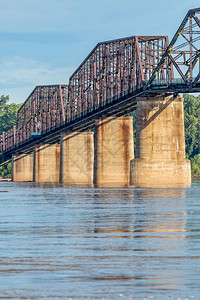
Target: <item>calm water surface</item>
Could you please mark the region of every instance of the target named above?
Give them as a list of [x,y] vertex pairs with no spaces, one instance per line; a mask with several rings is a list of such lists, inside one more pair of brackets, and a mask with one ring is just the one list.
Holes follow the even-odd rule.
[[192,187],[187,189],[148,189],[126,188],[82,188],[44,185],[38,186],[27,183],[0,182],[0,299],[180,299],[200,299],[200,183],[193,183]]

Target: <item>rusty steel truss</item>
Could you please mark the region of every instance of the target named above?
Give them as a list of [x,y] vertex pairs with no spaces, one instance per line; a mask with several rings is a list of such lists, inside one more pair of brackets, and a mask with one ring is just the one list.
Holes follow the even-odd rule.
[[[152,74],[159,62],[169,44],[167,36],[135,36],[101,43],[99,43],[93,50],[69,79],[69,104],[68,113],[69,118],[74,118],[78,115],[85,114],[89,111],[93,110],[113,101],[114,99],[118,99],[125,94],[131,93],[137,89],[141,88],[144,82],[150,79]],[[164,79],[166,64],[162,65],[163,72],[161,72],[155,77],[158,79]]]
[[69,85],[39,86],[35,88],[18,112],[17,125],[0,136],[0,152],[10,155],[26,146],[30,148],[37,142],[43,142],[54,141],[58,141],[61,130],[84,130],[88,124],[94,126],[95,119],[103,115],[121,115],[136,108],[136,96],[161,95],[166,95],[187,92],[200,92],[200,21],[199,17],[200,8],[189,10],[169,45],[168,36],[135,36],[99,43],[91,52],[69,79]]
[[[169,91],[174,85],[174,91],[179,91],[180,87],[182,90],[182,92],[186,91],[190,92],[194,91],[199,86],[200,82],[200,21],[199,16],[200,12],[200,8],[189,10],[168,47],[162,58],[155,69],[151,77],[146,84],[145,89],[151,89],[155,86],[160,86],[160,89],[163,85]],[[165,79],[161,81],[157,80],[159,74],[163,73],[163,69],[165,73]],[[163,68],[164,65],[167,68]],[[175,67],[172,69],[171,67]]]
[[58,128],[64,126],[65,122],[66,112],[66,108],[68,96],[68,85],[53,85],[51,86],[37,86],[30,95],[24,103],[20,108],[17,115],[17,125],[8,131],[3,133],[1,136],[1,152],[11,149],[29,141],[42,135],[49,132],[54,131]]

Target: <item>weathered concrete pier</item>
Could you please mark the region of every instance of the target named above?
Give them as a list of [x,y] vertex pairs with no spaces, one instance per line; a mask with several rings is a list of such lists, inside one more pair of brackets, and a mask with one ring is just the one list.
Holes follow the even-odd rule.
[[61,135],[61,141],[60,145],[61,149],[60,154],[60,183],[71,184],[80,184],[89,185],[93,184],[94,157],[94,143],[93,132],[74,132],[72,133],[65,133]]
[[94,183],[97,185],[110,186],[119,184],[120,185],[130,185],[130,163],[134,156],[133,133],[133,122],[132,117],[124,117],[112,118],[113,117],[102,119],[96,122],[95,131],[95,138],[94,173]]
[[51,183],[49,182],[59,183],[59,179],[60,157],[60,145],[58,144],[46,144],[44,145],[36,146],[34,151],[33,180],[34,182],[41,183]]
[[60,141],[60,144],[49,145],[49,144],[35,147],[34,154],[15,156],[13,160],[13,181],[34,181],[40,183],[48,182],[80,185],[113,186],[126,186],[133,185],[137,187],[148,188],[172,188],[185,187],[191,185],[191,177],[190,162],[185,156],[184,116],[183,109],[183,97],[164,97],[137,98],[136,125],[136,150],[134,159],[133,120],[131,116],[102,118],[96,121],[94,132],[78,132],[62,133]]
[[179,97],[172,98],[155,97],[151,98],[137,98],[137,105],[136,130],[136,157],[131,163],[131,184],[132,184],[138,187],[150,187],[160,188],[167,187],[171,188],[176,187],[183,187],[191,185],[191,176],[190,161],[185,156],[184,116],[183,105],[183,98]]
[[23,154],[17,155],[17,154],[12,156],[12,181],[19,182],[33,181],[34,180],[33,175],[34,164],[33,161],[33,153],[29,154]]

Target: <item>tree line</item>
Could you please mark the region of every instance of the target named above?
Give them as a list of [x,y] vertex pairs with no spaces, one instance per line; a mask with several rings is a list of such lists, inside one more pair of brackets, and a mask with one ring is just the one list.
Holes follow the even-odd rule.
[[184,113],[185,131],[186,153],[186,157],[191,160],[191,167],[192,175],[193,179],[200,179],[200,95],[196,96],[191,95],[187,94],[184,94]]
[[[0,133],[1,135],[3,131],[6,131],[12,128],[17,122],[17,112],[21,105],[22,104],[10,103],[12,104],[7,103],[9,102],[9,96],[5,96],[3,94],[0,98]],[[0,177],[5,177],[3,178],[9,177],[11,176],[11,172],[12,166],[10,161],[9,163],[4,165],[0,166]],[[0,164],[3,163],[4,159],[3,155],[0,152]]]
[[[200,179],[200,95],[196,96],[187,94],[184,94],[184,109],[185,131],[186,153],[186,157],[191,160],[191,165],[192,175],[193,179]],[[17,122],[17,112],[21,105],[22,104],[16,104],[14,103],[8,104],[9,100],[9,96],[0,96],[0,135],[4,131],[11,129]],[[0,176],[5,177],[9,177],[11,173],[11,163],[0,167]],[[3,157],[0,153],[0,165],[3,161]],[[135,117],[134,119],[134,125],[135,123]],[[134,136],[135,134],[135,128],[134,130]],[[133,115],[135,116],[135,112]]]

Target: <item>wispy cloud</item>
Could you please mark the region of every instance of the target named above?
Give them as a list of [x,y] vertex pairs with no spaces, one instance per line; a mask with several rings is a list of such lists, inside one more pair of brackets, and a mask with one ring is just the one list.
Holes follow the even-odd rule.
[[[10,95],[11,91],[16,88],[19,88],[22,90],[25,88],[33,89],[36,85],[55,84],[67,84],[69,76],[73,73],[73,69],[69,68],[54,68],[47,64],[42,62],[36,61],[29,59],[25,59],[21,57],[15,57],[12,59],[1,62],[0,77],[0,93],[3,94]],[[21,94],[17,92],[17,89],[16,90],[16,95],[11,95],[12,99],[14,96],[16,100],[20,98],[20,101],[24,101],[24,93]]]

